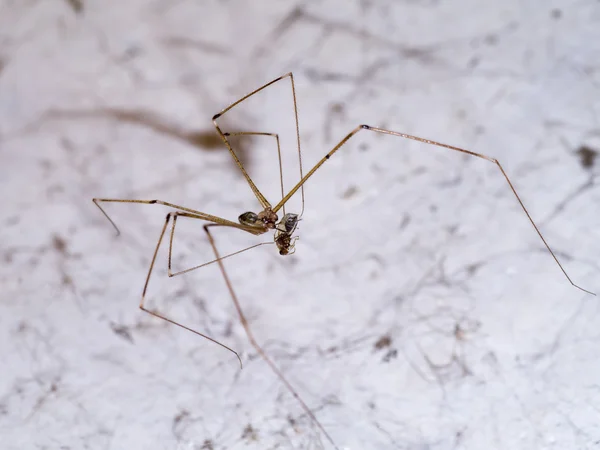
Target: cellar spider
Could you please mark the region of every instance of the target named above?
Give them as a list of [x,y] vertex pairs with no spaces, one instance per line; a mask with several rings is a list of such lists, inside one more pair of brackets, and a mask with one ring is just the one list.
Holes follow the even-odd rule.
[[[215,339],[165,316],[157,311],[149,309],[145,306],[145,297],[158,252],[168,226],[172,222],[169,240],[168,263],[168,276],[171,277],[189,272],[216,262],[222,274],[238,314],[240,321],[251,344],[270,367],[334,447],[338,448],[327,432],[309,408],[255,339],[223,264],[223,259],[266,244],[275,244],[281,256],[294,253],[297,237],[294,233],[304,211],[304,184],[314,173],[355,135],[364,130],[382,134],[400,137],[444,148],[487,160],[497,166],[534,229],[568,281],[575,287],[591,295],[595,294],[579,286],[572,281],[533,220],[499,161],[486,155],[423,138],[367,125],[359,125],[352,130],[305,174],[303,175],[296,95],[293,74],[288,73],[267,83],[231,104],[212,118],[216,131],[221,138],[263,209],[257,213],[250,211],[242,213],[236,222],[161,200],[144,200],[93,198],[94,202],[119,234],[119,229],[100,204],[105,202],[155,204],[167,206],[174,210],[167,214],[156,245],[146,278],[139,307],[145,312],[192,332],[213,342],[235,354],[241,364],[241,359],[237,352]],[[300,181],[284,195],[280,142],[278,134],[261,132],[243,132],[233,133],[223,132],[216,121],[226,113],[255,94],[284,79],[290,80],[295,120]],[[278,156],[282,199],[274,206],[264,197],[248,174],[227,138],[235,135],[258,136],[270,136],[276,140]],[[212,261],[177,272],[172,272],[171,267],[172,248],[176,225],[179,217],[201,220],[207,222],[203,226],[215,256]],[[219,255],[211,230],[216,227],[224,227],[235,228],[254,235],[260,235],[274,230],[273,242],[264,242],[224,256]],[[300,214],[285,213],[285,204],[300,189],[302,204]],[[283,213],[282,219],[277,215],[281,209]]]

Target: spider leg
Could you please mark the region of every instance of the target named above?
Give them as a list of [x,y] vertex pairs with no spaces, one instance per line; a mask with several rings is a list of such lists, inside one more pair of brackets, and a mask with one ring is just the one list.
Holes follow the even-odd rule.
[[[296,94],[293,74],[290,72],[271,81],[258,88],[231,104],[213,116],[212,120],[217,132],[225,144],[248,183],[260,204],[265,209],[269,208],[272,206],[256,186],[248,174],[240,160],[234,151],[227,137],[229,134],[222,131],[217,123],[217,119],[224,115],[230,110],[236,106],[254,95],[279,81],[289,77],[291,85],[295,121],[298,155],[300,178],[303,178],[302,160],[299,130],[299,125]],[[300,186],[302,198],[302,213],[304,210],[304,191],[302,186]]]
[[309,417],[317,426],[331,444],[337,450],[339,449],[333,440],[308,406],[302,399],[292,385],[288,381],[283,373],[270,358],[256,340],[253,334],[250,326],[241,307],[241,305],[228,276],[221,258],[210,230],[211,227],[222,226],[218,224],[207,224],[203,226],[209,238],[209,241],[213,249],[218,264],[239,316],[240,321],[251,344],[292,395],[299,403]]
[[[276,141],[278,157],[279,167],[280,184],[281,190],[281,195],[283,199],[284,193],[283,173],[282,160],[280,144],[279,135],[274,133],[258,132],[235,132],[233,133],[224,133],[224,136],[228,137],[231,136],[269,136],[274,137]],[[283,213],[285,216],[285,204],[283,207]]]
[[205,213],[199,211],[160,200],[143,200],[121,199],[93,198],[92,200],[96,206],[100,209],[103,214],[109,221],[115,229],[118,235],[120,234],[120,230],[115,223],[100,205],[101,202],[125,203],[154,204],[162,205],[170,207],[180,211],[184,211],[204,220],[220,224],[245,230],[254,234],[260,234],[264,232],[257,228],[248,227],[232,221]]
[[240,364],[240,369],[242,366],[242,362],[238,353],[229,347],[215,339],[205,334],[191,328],[165,316],[161,313],[154,310],[148,309],[145,305],[145,299],[149,283],[156,260],[158,252],[168,225],[173,213],[168,213],[167,215],[154,251],[145,282],[142,292],[142,296],[140,301],[139,308],[149,314],[173,324],[215,343],[216,344],[226,349],[236,355]]
[[[176,223],[178,217],[186,217],[194,219],[201,219],[203,218],[187,213],[176,212],[172,214],[173,218],[169,242],[168,263],[168,276],[171,277],[184,274],[209,265],[219,261],[215,259],[208,262],[197,265],[187,269],[175,272],[172,272],[172,250],[175,231]],[[275,242],[262,242],[218,258],[221,259],[225,259],[264,245],[273,245]],[[228,225],[220,225],[224,227]]]
[[372,127],[368,125],[360,125],[355,128],[336,145],[319,161],[315,165],[283,198],[272,210],[276,213],[291,197],[327,160],[350,140],[355,135],[363,130],[405,138],[459,152],[483,159],[487,160],[496,165],[505,179],[527,217],[549,252],[571,285],[587,293],[595,296],[596,294],[581,287],[573,282],[563,267],[545,239],[529,213],[517,192],[514,186],[498,160],[489,156],[461,148],[445,144],[420,137],[376,127]]

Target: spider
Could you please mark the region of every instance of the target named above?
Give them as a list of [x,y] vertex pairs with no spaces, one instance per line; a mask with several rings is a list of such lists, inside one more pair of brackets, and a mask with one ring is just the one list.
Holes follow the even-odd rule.
[[[591,295],[595,294],[579,286],[572,281],[533,220],[499,161],[490,156],[416,136],[362,124],[355,127],[304,175],[302,165],[296,93],[293,74],[290,72],[263,85],[236,101],[213,116],[212,120],[218,134],[223,141],[261,206],[262,210],[257,212],[249,211],[240,214],[237,222],[205,213],[200,211],[161,200],[150,200],[93,198],[94,202],[119,234],[120,230],[99,203],[136,203],[167,206],[173,209],[167,215],[156,245],[145,281],[139,306],[143,311],[201,336],[223,347],[236,355],[241,367],[242,361],[237,352],[215,339],[165,316],[161,312],[146,308],[145,301],[147,290],[158,252],[169,224],[171,222],[168,257],[168,276],[172,277],[189,272],[213,263],[218,264],[244,329],[251,344],[292,394],[334,447],[338,448],[334,441],[293,387],[255,339],[223,264],[224,259],[268,243],[260,243],[221,257],[210,229],[217,227],[235,228],[254,235],[260,235],[273,231],[273,241],[280,255],[289,255],[295,253],[295,244],[298,237],[293,235],[304,212],[304,186],[311,176],[353,137],[360,132],[366,131],[404,138],[462,153],[486,160],[495,165],[504,177],[522,209],[547,249],[571,285]],[[223,132],[218,123],[218,119],[242,102],[285,78],[290,80],[295,120],[300,180],[290,191],[284,194],[280,144],[279,136],[273,133],[257,132],[241,132],[233,133]],[[267,136],[275,139],[277,146],[282,199],[273,207],[256,186],[233,149],[228,138],[236,135],[257,136]],[[215,260],[177,272],[171,270],[172,249],[177,220],[181,217],[204,221],[203,228],[214,253]],[[285,205],[298,190],[301,194],[302,206],[299,214],[285,212]],[[278,214],[280,210],[284,213],[280,219]]]

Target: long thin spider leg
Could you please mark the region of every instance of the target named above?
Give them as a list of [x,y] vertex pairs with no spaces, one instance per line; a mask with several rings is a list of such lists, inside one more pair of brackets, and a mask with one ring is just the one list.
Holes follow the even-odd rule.
[[506,173],[498,160],[489,156],[464,149],[423,138],[389,130],[365,125],[359,125],[346,136],[331,150],[319,161],[315,165],[284,197],[272,210],[276,213],[307,180],[336,152],[356,134],[362,130],[366,130],[413,140],[432,145],[449,149],[487,160],[495,164],[499,169],[532,225],[546,247],[571,285],[587,293],[595,296],[596,294],[581,287],[573,282],[563,267],[536,225]]
[[[250,136],[254,135],[261,136],[269,136],[274,137],[276,141],[278,157],[280,181],[281,193],[282,199],[285,194],[284,190],[283,175],[282,159],[280,145],[279,135],[274,133],[258,132],[240,132],[228,133],[224,133],[225,136]],[[285,204],[283,207],[283,213],[285,216]]]
[[118,235],[120,234],[120,230],[115,223],[106,212],[98,203],[102,202],[129,203],[148,204],[155,204],[167,206],[182,211],[190,213],[200,219],[244,230],[253,234],[262,234],[265,230],[246,226],[225,219],[171,203],[160,200],[141,200],[119,199],[94,198],[93,201],[96,206],[100,209],[103,214],[109,221],[115,229]]
[[[174,273],[171,271],[172,265],[172,250],[175,231],[176,223],[178,217],[187,217],[195,219],[203,219],[193,214],[176,212],[172,214],[173,218],[169,242],[168,263],[168,276],[171,277],[184,274],[217,262],[217,259],[180,271]],[[274,245],[274,242],[262,242],[224,256],[219,259],[225,259],[264,245]]]
[[254,337],[249,324],[242,309],[239,301],[228,276],[212,235],[210,232],[211,227],[221,226],[217,224],[207,224],[203,226],[208,236],[222,274],[239,316],[240,321],[251,344],[269,366],[292,395],[300,404],[306,413],[326,437],[336,450],[340,450],[333,440],[308,406],[302,399],[294,388],[287,380],[285,376],[270,358],[258,343]]
[[155,263],[160,246],[169,222],[173,213],[168,213],[165,222],[163,226],[155,249],[152,258],[142,293],[142,295],[139,306],[140,309],[156,317],[178,326],[182,328],[206,339],[218,345],[235,354],[240,364],[240,368],[242,368],[242,362],[238,353],[229,347],[215,339],[209,336],[184,325],[176,321],[165,316],[158,312],[148,309],[144,306],[145,298],[150,279]]
[[[291,84],[293,103],[295,118],[295,122],[297,142],[298,157],[300,177],[302,179],[303,175],[301,149],[300,142],[299,125],[296,94],[293,74],[290,72],[271,81],[256,89],[228,106],[218,113],[213,116],[212,120],[217,132],[225,144],[248,183],[253,192],[264,209],[270,208],[271,205],[258,189],[246,171],[233,149],[227,138],[227,134],[223,132],[217,123],[217,119],[222,116],[230,110],[247,99],[275,83],[289,76]],[[301,190],[302,202],[302,211],[301,216],[304,211],[304,191],[303,186],[298,186]]]

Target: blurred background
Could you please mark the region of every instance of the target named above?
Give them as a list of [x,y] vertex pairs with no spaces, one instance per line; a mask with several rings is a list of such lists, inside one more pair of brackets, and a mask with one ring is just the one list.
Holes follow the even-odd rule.
[[[167,245],[160,250],[148,295],[149,305],[241,352],[243,371],[231,353],[193,334],[144,313],[137,308],[150,260],[169,207],[111,204],[105,208],[124,233],[118,238],[91,198],[160,199],[232,220],[245,211],[259,211],[259,205],[211,123],[212,116],[243,95],[290,71],[295,74],[304,172],[359,123],[379,126],[470,149],[499,159],[540,229],[575,283],[599,293],[600,193],[598,187],[600,135],[600,3],[591,0],[482,2],[309,0],[294,2],[184,1],[0,0],[0,185],[4,203],[0,213],[0,446],[4,449],[331,449],[332,445],[248,342],[218,268],[211,266],[171,279],[166,276]],[[295,255],[283,257],[269,244],[226,260],[226,267],[256,337],[340,449],[591,449],[600,446],[599,300],[571,286],[539,239],[497,167],[482,159],[398,138],[362,131],[337,153],[306,184],[304,213]],[[287,77],[222,117],[223,130],[280,133],[286,192],[299,180],[291,88]],[[256,183],[273,205],[281,199],[275,142],[269,137],[231,139],[233,146]],[[179,220],[172,264],[177,271],[212,259],[201,221]],[[219,229],[214,235],[223,253],[273,239]],[[302,200],[295,194],[286,211],[300,213]]]

